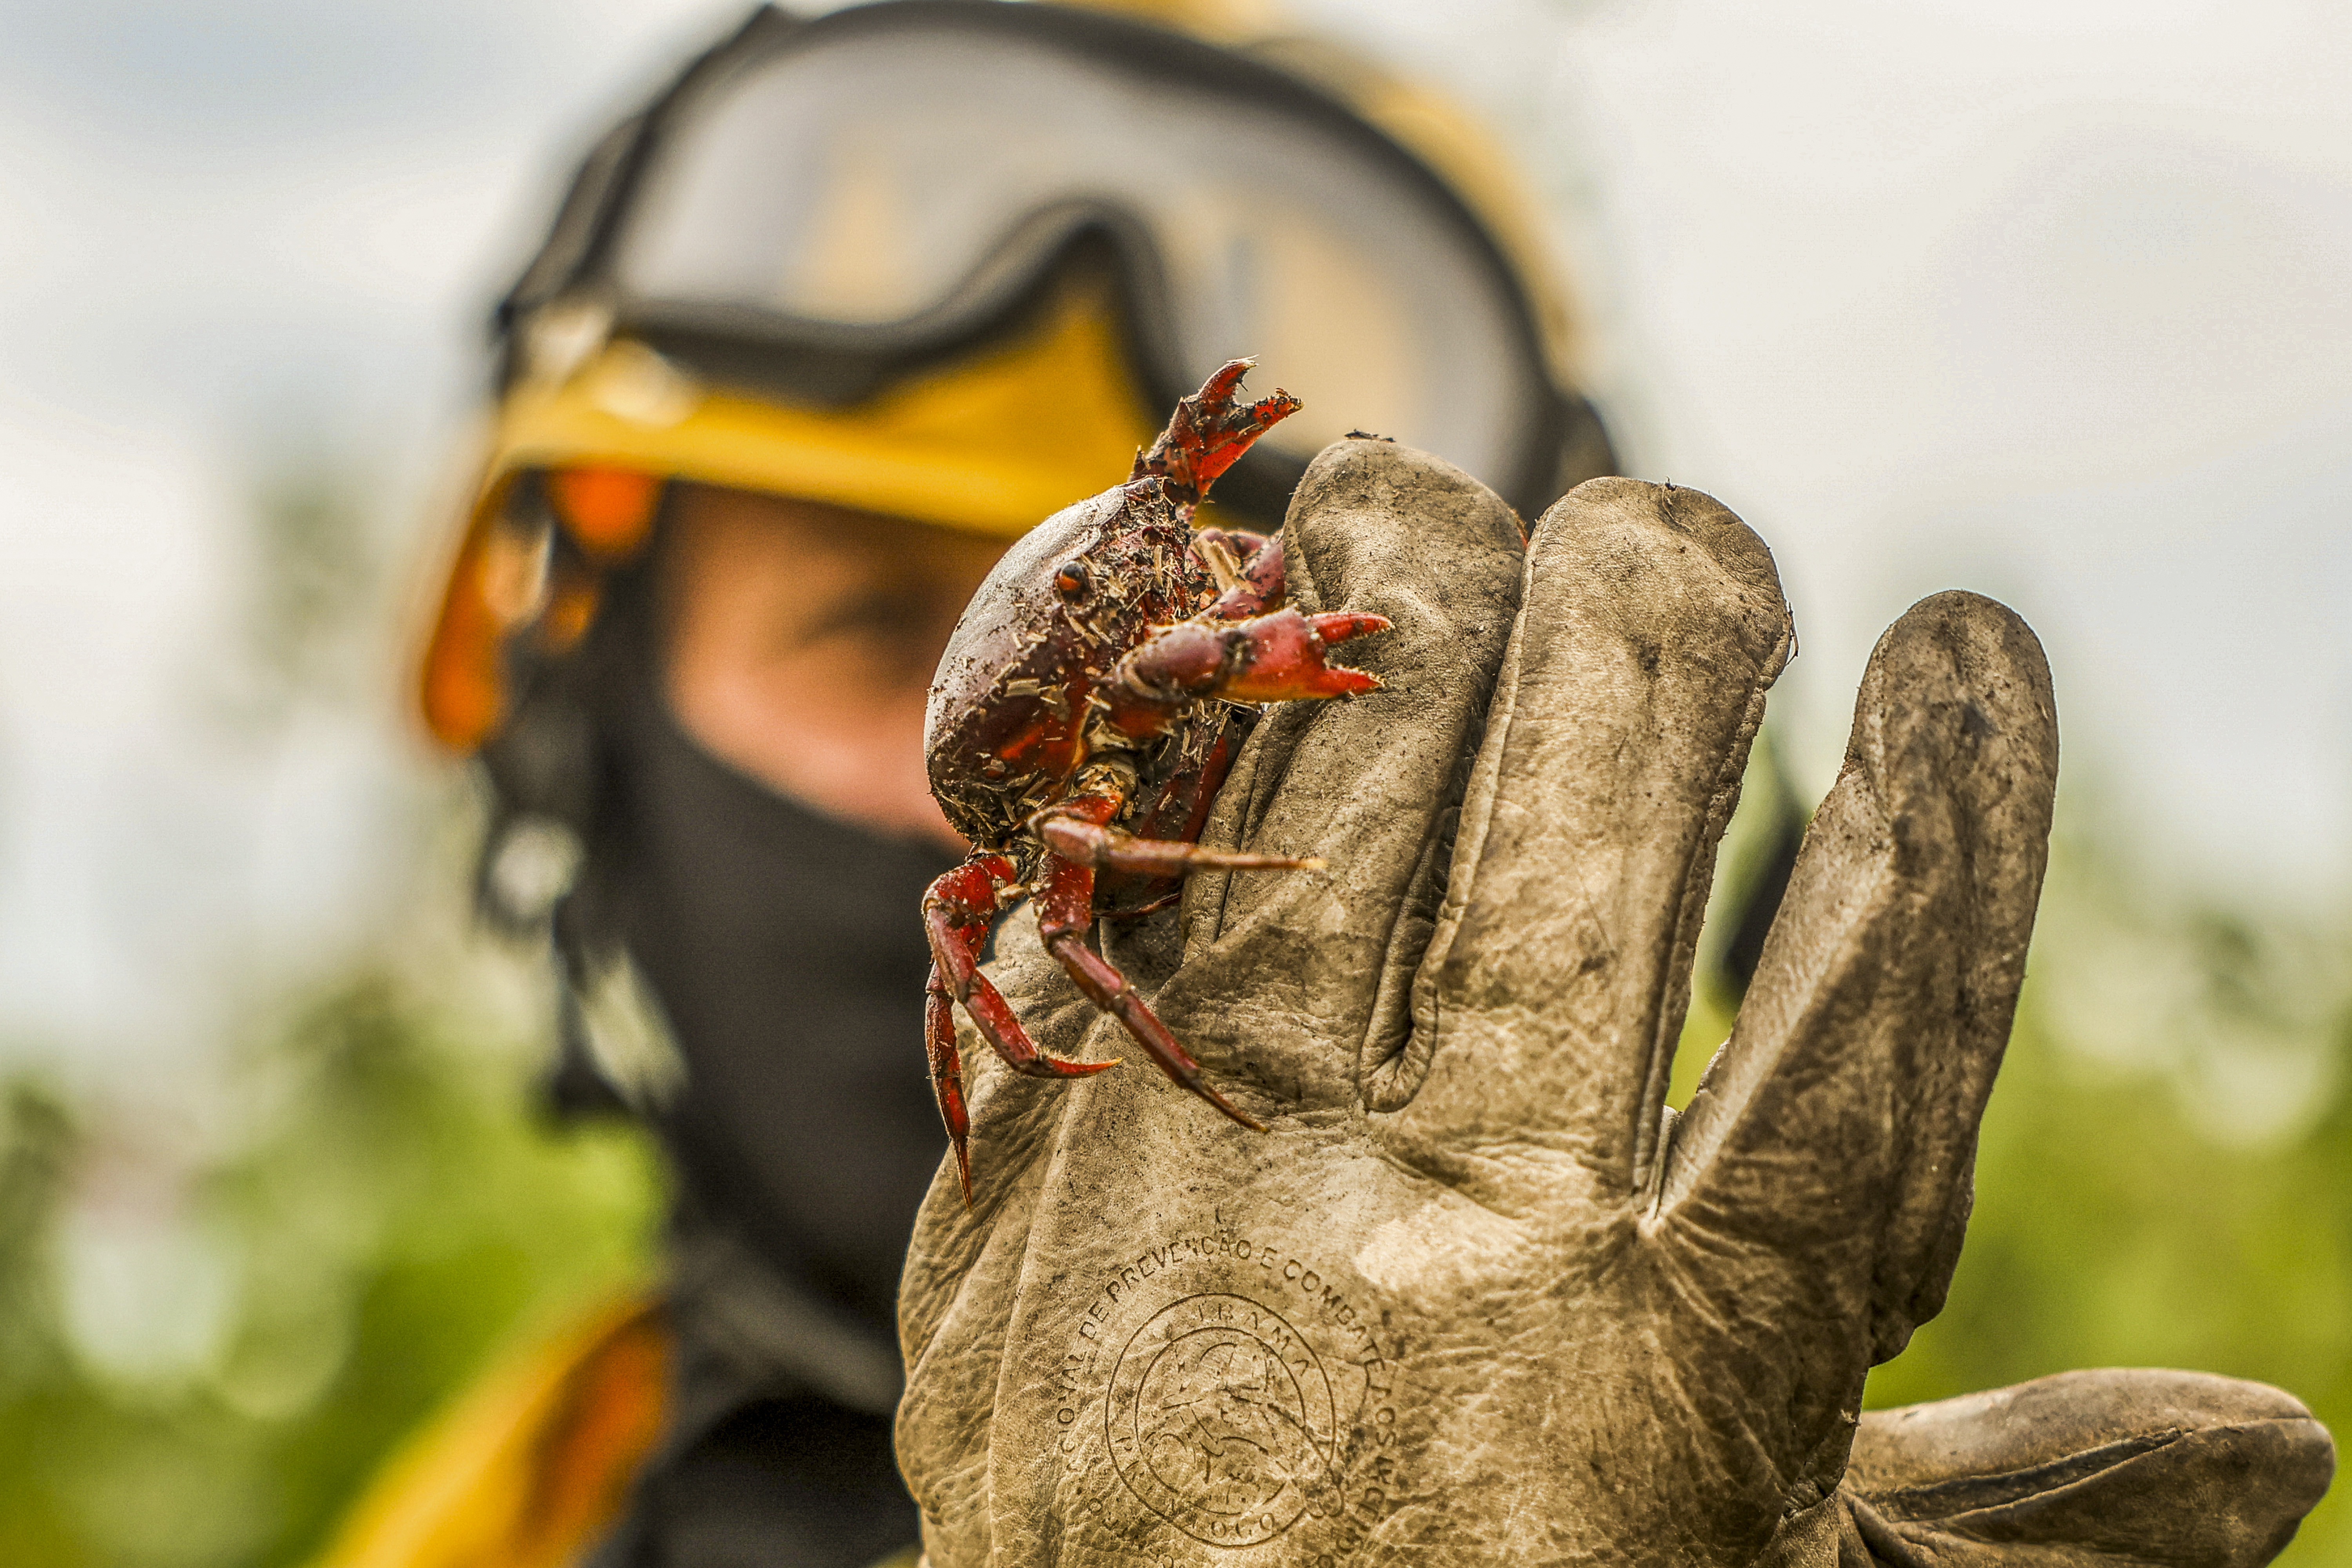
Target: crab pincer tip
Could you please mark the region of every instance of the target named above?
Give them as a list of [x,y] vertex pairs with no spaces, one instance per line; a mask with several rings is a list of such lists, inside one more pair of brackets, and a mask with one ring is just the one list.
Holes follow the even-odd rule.
[[1369,612],[1351,611],[1318,612],[1308,618],[1318,638],[1328,644],[1390,630],[1393,624],[1388,617]]
[[1197,1076],[1186,1076],[1178,1079],[1181,1086],[1235,1123],[1253,1131],[1263,1132],[1266,1131],[1265,1124],[1234,1105],[1207,1082]]
[[1266,1126],[1256,1119],[1219,1099],[1216,1103],[1221,1110],[1233,1121],[1248,1131],[1262,1133],[1267,1131]]
[[1015,1066],[1014,1070],[1023,1077],[1049,1079],[1080,1079],[1106,1071],[1119,1065],[1118,1058],[1102,1061],[1076,1061],[1039,1053],[1035,1058]]

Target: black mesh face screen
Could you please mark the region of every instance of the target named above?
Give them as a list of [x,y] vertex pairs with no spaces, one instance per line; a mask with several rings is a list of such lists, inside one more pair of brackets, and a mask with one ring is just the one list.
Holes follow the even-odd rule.
[[927,884],[955,862],[944,848],[871,833],[798,805],[712,758],[685,735],[649,692],[628,704],[614,738],[612,818],[625,840],[625,857],[609,876],[614,926],[661,1003],[687,1063],[687,1083],[661,1120],[690,1204],[755,1247],[781,1276],[856,1313],[895,1344],[895,1300],[908,1232],[946,1142],[928,1082],[921,1018],[929,956],[919,910]]

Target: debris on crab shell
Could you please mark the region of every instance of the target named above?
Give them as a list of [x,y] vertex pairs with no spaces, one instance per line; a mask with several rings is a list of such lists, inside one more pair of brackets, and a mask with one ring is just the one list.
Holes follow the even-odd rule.
[[961,1005],[996,1055],[1016,1072],[1040,1078],[1083,1077],[1117,1064],[1072,1062],[1041,1052],[977,963],[994,917],[1024,897],[1034,901],[1044,944],[1097,1007],[1114,1016],[1171,1079],[1244,1127],[1260,1125],[1227,1100],[1118,971],[1085,942],[1099,914],[1135,912],[1163,901],[1192,869],[1289,870],[1318,864],[1297,858],[1202,849],[1196,840],[1248,715],[1233,705],[1351,696],[1379,688],[1375,676],[1326,662],[1329,645],[1388,628],[1384,617],[1350,610],[1308,615],[1286,605],[1281,542],[1240,531],[1193,530],[1191,519],[1211,484],[1299,403],[1281,391],[1252,403],[1237,395],[1250,360],[1235,360],[1180,402],[1165,432],[1138,460],[1129,481],[1047,518],[1012,548],[982,584],[953,633],[928,700],[925,745],[931,791],[973,853],[929,889],[921,910],[933,956],[926,1015],[930,1073],[970,1202],[969,1129],[951,1008]]

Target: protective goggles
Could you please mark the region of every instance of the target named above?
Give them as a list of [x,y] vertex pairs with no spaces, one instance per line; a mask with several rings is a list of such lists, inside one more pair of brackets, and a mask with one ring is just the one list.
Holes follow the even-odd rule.
[[1307,405],[1220,485],[1230,510],[1272,523],[1312,452],[1351,429],[1371,430],[1436,453],[1486,480],[1529,514],[1553,499],[1566,453],[1596,447],[1590,407],[1552,382],[1533,304],[1492,237],[1455,193],[1403,147],[1320,89],[1246,58],[1114,16],[1004,0],[887,0],[805,21],[764,9],[591,157],[544,248],[505,304],[513,378],[563,358],[585,305],[604,334],[642,342],[706,381],[804,405],[837,407],[863,400],[1023,321],[1073,267],[1100,267],[1111,279],[1132,380],[1161,411],[1224,360],[1249,353]]

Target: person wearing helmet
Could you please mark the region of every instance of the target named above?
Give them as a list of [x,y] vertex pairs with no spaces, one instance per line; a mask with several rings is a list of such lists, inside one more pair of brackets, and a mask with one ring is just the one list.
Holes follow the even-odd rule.
[[[1567,317],[1501,166],[1444,106],[1324,47],[1200,37],[1114,14],[1000,0],[883,0],[809,21],[763,7],[590,152],[539,253],[500,308],[489,447],[424,666],[423,710],[436,737],[481,764],[494,804],[480,858],[479,903],[492,922],[548,933],[562,984],[558,1105],[635,1111],[657,1132],[676,1175],[668,1271],[658,1300],[605,1307],[485,1378],[379,1476],[323,1560],[335,1568],[912,1563],[919,1522],[892,1462],[889,1419],[902,1384],[892,1310],[914,1213],[945,1152],[919,1047],[926,953],[916,905],[961,848],[927,792],[920,734],[925,687],[960,609],[1006,543],[1066,504],[1118,481],[1174,401],[1224,359],[1249,353],[1307,405],[1223,479],[1204,519],[1272,531],[1310,455],[1356,425],[1380,430],[1481,479],[1527,517],[1612,463],[1601,425],[1569,377]],[[2032,1450],[1982,1400],[1921,1409],[1919,1453],[1864,1427],[1855,1466],[1937,1494],[1972,1454]],[[2138,1383],[2117,1404],[2065,1394],[2070,1426],[2130,1449],[2172,1441]],[[1857,1546],[1874,1562],[1912,1561],[1893,1525]],[[2067,1514],[2051,1528],[2080,1542],[2100,1528]],[[2225,1444],[2195,1474],[2237,1473]]]
[[[1205,518],[1272,531],[1312,453],[1359,423],[1446,458],[1491,482],[1528,515],[1612,461],[1601,423],[1567,378],[1567,319],[1503,166],[1452,111],[1331,49],[1291,41],[1235,47],[1103,10],[951,0],[884,0],[809,20],[763,7],[590,152],[540,251],[499,308],[490,446],[424,666],[422,708],[436,738],[481,764],[494,803],[480,860],[479,903],[493,923],[550,933],[562,984],[558,1104],[634,1110],[657,1132],[676,1176],[669,1273],[658,1305],[594,1320],[467,1408],[371,1498],[330,1562],[869,1564],[916,1541],[917,1518],[891,1461],[889,1416],[901,1385],[892,1305],[913,1215],[945,1146],[919,1050],[926,949],[917,910],[923,889],[961,849],[927,791],[920,737],[926,685],[960,610],[1007,542],[1069,501],[1120,480],[1176,399],[1223,360],[1250,353],[1307,405],[1222,480]],[[553,899],[538,895],[551,846],[577,862]]]

